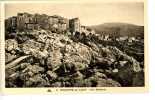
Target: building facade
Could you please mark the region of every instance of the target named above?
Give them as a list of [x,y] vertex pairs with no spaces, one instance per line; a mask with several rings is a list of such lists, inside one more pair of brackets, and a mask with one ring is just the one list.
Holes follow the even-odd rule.
[[81,28],[80,22],[79,18],[74,18],[69,20],[69,25],[70,31],[71,33],[76,32],[80,32]]
[[63,32],[67,32],[67,31],[73,34],[77,32],[86,34],[87,36],[90,33],[94,34],[93,30],[87,30],[89,29],[85,26],[81,26],[79,18],[68,19],[57,15],[49,16],[45,14],[36,14],[22,13],[18,13],[17,16],[14,16],[9,18],[5,20],[5,25],[7,30],[8,29],[13,28],[14,30],[22,32],[22,31],[33,30],[37,30],[44,29],[51,30],[53,32],[58,32],[56,31]]

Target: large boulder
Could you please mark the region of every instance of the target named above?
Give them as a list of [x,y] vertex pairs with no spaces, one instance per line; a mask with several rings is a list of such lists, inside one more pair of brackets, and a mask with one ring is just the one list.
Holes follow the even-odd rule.
[[132,71],[137,72],[143,71],[142,70],[141,66],[140,68],[140,64],[137,60],[136,62],[136,58],[135,60],[134,58],[129,56],[121,51],[117,48],[115,47],[109,46],[108,49],[112,51],[113,55],[115,55],[117,59],[117,60],[121,60],[124,59],[122,60],[127,61],[132,64],[130,65],[132,66],[128,66],[132,68]]
[[49,71],[46,72],[50,80],[52,79],[56,79],[58,77],[57,73],[53,72],[49,70]]
[[86,46],[79,43],[78,45],[78,43],[74,45],[66,45],[65,51],[64,54],[63,62],[66,63],[68,64],[66,65],[74,65],[76,70],[79,71],[77,70],[82,70],[86,68],[87,68],[91,61],[91,50],[90,52],[89,47]]
[[[134,59],[134,58],[129,56],[118,49],[119,48],[113,47],[108,47],[110,51],[111,50],[113,54],[114,55],[115,55],[117,59],[118,62],[115,62],[114,67],[119,71],[111,73],[112,74],[111,77],[118,81],[120,83],[121,83],[122,86],[134,86],[132,85],[136,86],[133,84],[139,84],[143,85],[144,79],[142,79],[142,75],[139,73],[142,73],[143,70],[142,69],[140,66],[139,62]],[[138,82],[139,81],[134,81],[137,80],[142,80]]]

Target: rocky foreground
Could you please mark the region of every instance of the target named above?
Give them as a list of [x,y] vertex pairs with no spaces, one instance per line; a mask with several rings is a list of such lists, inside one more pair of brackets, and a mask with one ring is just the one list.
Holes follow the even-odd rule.
[[6,87],[122,87],[129,87],[144,86],[144,72],[143,68],[137,60],[131,56],[129,56],[125,53],[120,50],[115,46],[111,46],[107,45],[108,46],[99,45],[91,41],[88,41],[85,43],[79,41],[75,41],[67,36],[65,35],[52,33],[47,31],[35,31],[27,33],[18,33],[16,37],[12,39],[6,39],[5,51],[6,65]]

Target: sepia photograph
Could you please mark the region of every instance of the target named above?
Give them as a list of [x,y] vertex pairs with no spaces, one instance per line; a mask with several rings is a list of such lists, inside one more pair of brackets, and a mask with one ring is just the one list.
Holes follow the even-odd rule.
[[144,56],[144,30],[145,26],[144,19],[144,2],[129,2],[91,3],[72,3],[66,2],[68,3],[5,3],[5,48],[5,88],[17,88],[62,87],[136,87],[145,87],[145,68],[146,68]]

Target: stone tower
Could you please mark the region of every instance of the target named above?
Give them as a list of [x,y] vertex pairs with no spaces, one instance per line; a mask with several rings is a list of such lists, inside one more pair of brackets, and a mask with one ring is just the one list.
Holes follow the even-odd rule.
[[81,29],[80,22],[79,18],[74,18],[69,20],[69,25],[70,31],[71,33],[76,32],[80,32]]

